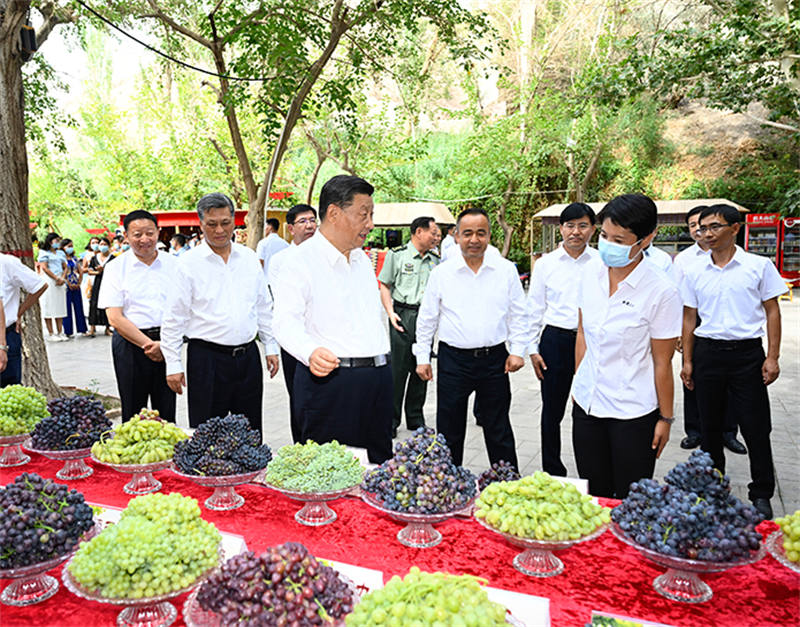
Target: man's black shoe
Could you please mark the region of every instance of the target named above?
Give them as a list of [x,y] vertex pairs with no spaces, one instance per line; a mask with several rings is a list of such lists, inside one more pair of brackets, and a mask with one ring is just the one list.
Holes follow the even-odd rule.
[[696,448],[700,445],[701,441],[700,436],[687,436],[682,439],[680,443],[680,447],[687,450]]
[[739,441],[734,435],[724,435],[723,440],[724,446],[734,453],[742,455],[747,455],[747,449],[744,444]]
[[765,498],[755,498],[751,500],[754,507],[763,515],[766,520],[771,520],[773,517],[773,512],[770,503],[769,499]]

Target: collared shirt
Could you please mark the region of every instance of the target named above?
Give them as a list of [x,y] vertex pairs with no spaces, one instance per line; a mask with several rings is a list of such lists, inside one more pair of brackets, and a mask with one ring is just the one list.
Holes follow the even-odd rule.
[[108,263],[104,269],[98,302],[98,308],[122,307],[122,315],[140,329],[144,329],[161,326],[168,295],[178,281],[177,272],[177,258],[164,252],[158,252],[154,261],[149,265],[139,260],[131,250],[120,255],[113,263]]
[[616,292],[610,296],[609,269],[599,258],[589,263],[583,274],[578,298],[586,347],[586,351],[574,378],[572,393],[575,401],[589,414],[594,416],[626,419],[640,417],[651,412],[658,407],[651,344],[651,339],[672,339],[680,336],[682,321],[682,307],[678,290],[661,272],[645,262],[640,262],[618,286]]
[[763,336],[766,316],[762,303],[787,291],[785,282],[769,259],[746,252],[737,245],[734,255],[724,267],[715,266],[711,253],[705,259],[688,267],[681,289],[684,306],[697,308],[701,323],[694,333],[698,337],[725,340],[753,339]]
[[406,304],[417,305],[421,302],[431,271],[440,261],[439,256],[429,250],[421,255],[412,242],[408,242],[406,245],[390,250],[385,257],[384,263],[377,279],[390,288],[393,300]]
[[696,243],[677,254],[673,261],[673,273],[679,287],[682,283],[688,267],[701,260],[706,256],[710,254],[710,251],[705,251]]
[[440,264],[431,273],[418,315],[416,333],[416,343],[411,347],[419,365],[429,364],[432,339],[437,329],[440,340],[457,348],[473,348],[490,347],[509,341],[509,353],[523,357],[530,342],[529,327],[524,294],[515,265],[501,256],[487,251],[477,274],[470,269],[462,254]]
[[283,264],[287,260],[289,252],[299,245],[293,240],[290,246],[283,248],[275,253],[270,260],[268,274],[268,284],[273,285],[275,284],[279,275],[283,268]]
[[181,345],[184,336],[229,346],[245,344],[253,340],[257,332],[264,345],[266,354],[278,354],[278,347],[273,338],[271,327],[271,305],[263,273],[254,252],[245,246],[233,242],[227,263],[204,242],[177,259],[175,281],[168,295],[166,308],[161,325],[162,349],[165,358],[167,375],[183,372],[181,361]]
[[370,258],[362,249],[351,249],[348,259],[318,230],[313,236],[288,252],[281,263],[291,265],[292,273],[281,272],[272,288],[275,296],[274,311],[274,327],[276,340],[284,349],[306,365],[313,351],[323,346],[339,357],[370,357],[389,353],[389,340],[377,282]]
[[64,268],[62,264],[66,264],[66,255],[63,251],[59,250],[52,251],[40,250],[37,261],[41,264],[46,264],[51,273],[52,273],[56,276],[61,276],[64,271]]
[[10,326],[17,321],[20,302],[20,289],[32,295],[47,284],[42,277],[28,267],[17,257],[6,254],[0,254],[0,268],[4,274],[0,285],[0,295],[4,307],[6,326]]
[[257,243],[256,254],[258,259],[263,262],[263,272],[265,277],[268,277],[268,270],[271,257],[276,253],[288,247],[290,245],[276,233],[271,233]]
[[679,284],[673,271],[673,261],[671,256],[661,249],[651,244],[643,253],[645,260],[652,264],[664,273],[668,279],[677,285]]
[[539,353],[539,340],[542,329],[547,325],[574,330],[578,325],[578,291],[582,274],[587,264],[598,256],[598,252],[587,245],[576,260],[565,250],[562,242],[557,249],[543,256],[534,264],[527,301],[528,316],[530,321],[532,342],[528,349],[529,354]]

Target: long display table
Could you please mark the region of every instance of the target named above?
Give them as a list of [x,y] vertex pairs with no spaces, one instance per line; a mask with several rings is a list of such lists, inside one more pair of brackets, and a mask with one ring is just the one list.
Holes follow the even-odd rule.
[[[582,626],[589,622],[594,610],[679,626],[750,627],[800,625],[800,577],[769,556],[752,565],[739,567],[724,573],[702,575],[715,591],[711,601],[694,605],[670,601],[660,596],[652,587],[653,578],[664,572],[607,532],[596,539],[557,553],[566,566],[563,574],[546,579],[526,576],[513,569],[512,560],[519,551],[501,538],[470,519],[455,519],[436,525],[445,538],[437,547],[413,550],[400,544],[395,537],[400,525],[354,498],[344,498],[330,503],[339,516],[333,524],[313,528],[296,523],[293,516],[299,504],[259,484],[241,486],[236,489],[247,500],[241,508],[226,512],[210,511],[201,505],[211,492],[167,471],[157,473],[164,493],[177,492],[199,500],[203,517],[223,531],[244,536],[249,549],[256,551],[288,541],[302,542],[316,555],[383,571],[386,580],[394,574],[404,575],[413,564],[424,570],[476,575],[485,578],[493,587],[549,598],[551,622],[553,626]],[[39,604],[26,607],[0,606],[0,624],[4,627],[26,626],[97,627],[114,625],[119,608],[79,599],[61,585],[57,595]],[[121,490],[128,477],[94,463],[94,474],[86,479],[68,482],[91,502],[122,508],[131,497]],[[10,483],[21,472],[34,472],[64,484],[54,476],[63,464],[31,453],[32,461],[21,467],[0,469],[0,485]],[[765,536],[778,527],[769,521],[758,527]],[[184,599],[179,596],[174,605],[180,610]],[[50,573],[60,579],[61,566]],[[179,615],[176,625],[184,625]]]

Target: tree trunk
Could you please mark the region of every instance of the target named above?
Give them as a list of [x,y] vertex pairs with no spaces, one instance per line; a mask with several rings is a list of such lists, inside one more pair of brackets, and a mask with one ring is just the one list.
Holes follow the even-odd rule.
[[306,198],[306,204],[313,206],[312,203],[312,198],[314,189],[319,172],[322,166],[326,159],[325,155],[317,151],[317,163],[314,170],[307,189]]
[[[28,202],[28,170],[25,140],[24,98],[19,45],[19,33],[30,6],[30,1],[11,0],[7,3],[0,1],[0,8],[6,8],[0,24],[0,251],[21,257],[24,263],[33,268]],[[23,316],[22,325],[23,384],[34,387],[49,398],[60,396],[60,391],[52,378],[42,332],[40,309],[38,303]]]
[[507,257],[510,250],[511,240],[514,231],[514,227],[510,226],[506,218],[507,207],[514,189],[513,181],[509,180],[507,187],[504,193],[502,202],[498,211],[498,221],[504,234],[504,240],[501,250],[501,254],[504,258]]

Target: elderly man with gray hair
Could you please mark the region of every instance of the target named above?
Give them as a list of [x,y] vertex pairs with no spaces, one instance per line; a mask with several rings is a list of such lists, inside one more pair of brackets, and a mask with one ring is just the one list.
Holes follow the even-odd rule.
[[[187,385],[189,422],[194,428],[211,417],[225,415],[229,412],[247,416],[252,427],[262,431],[263,372],[255,339],[257,334],[265,346],[267,368],[272,378],[278,371],[278,348],[271,331],[271,304],[262,269],[254,252],[245,246],[232,242],[234,227],[234,206],[229,196],[214,192],[200,199],[197,205],[203,242],[179,258],[177,280],[168,299],[161,332],[167,384],[179,395]],[[188,339],[186,369],[181,362],[181,346],[184,337]]]

